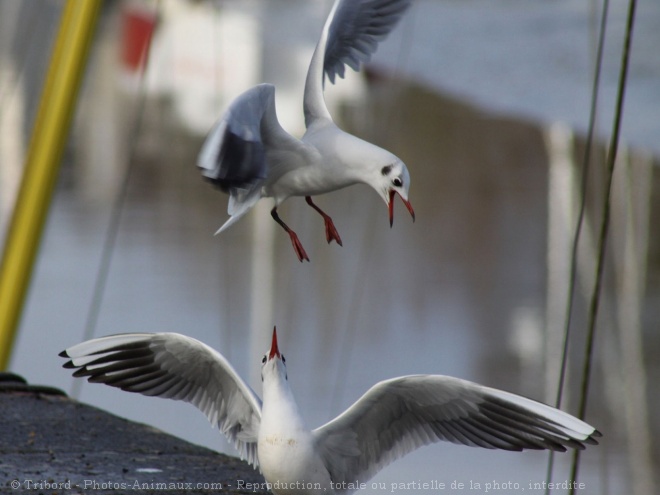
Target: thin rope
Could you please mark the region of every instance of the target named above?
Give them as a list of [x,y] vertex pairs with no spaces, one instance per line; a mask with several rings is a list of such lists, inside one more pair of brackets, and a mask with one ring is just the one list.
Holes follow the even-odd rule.
[[[232,308],[230,292],[227,288],[232,286],[231,279],[231,274],[226,263],[223,263],[222,250],[216,248],[215,253],[218,257],[216,265],[218,271],[217,275],[222,289],[218,295],[218,301],[221,315],[218,319],[217,333],[225,356],[231,361],[232,355]],[[219,95],[223,94],[223,84],[219,76],[222,65],[221,60],[221,52],[223,45],[220,31],[224,6],[222,2],[212,2],[211,6],[212,10],[212,22],[211,31],[213,50],[213,70],[212,83],[214,90],[214,99],[212,100],[216,115],[222,115],[224,101]]]
[[[607,170],[605,194],[603,200],[603,214],[600,232],[596,278],[590,306],[588,331],[584,365],[583,369],[578,417],[584,419],[586,411],[590,381],[596,326],[604,269],[606,248],[610,222],[611,194],[615,164],[618,148],[629,62],[637,0],[630,0],[618,85],[616,107],[611,140],[607,160]],[[577,480],[580,456],[578,450],[574,451],[570,480]],[[570,495],[575,492],[575,486],[571,483]]]
[[[138,139],[142,130],[146,105],[146,78],[147,66],[149,58],[150,41],[141,54],[139,66],[141,70],[138,82],[136,119],[130,134],[133,138],[128,157],[126,170],[120,187],[112,207],[109,222],[107,227],[99,265],[96,276],[91,301],[84,328],[83,341],[89,340],[94,336],[106,290],[118,236],[119,229],[127,200],[129,187],[136,164],[137,147]],[[75,399],[79,398],[84,380],[74,380],[69,395]],[[157,0],[155,10],[159,15],[161,2]]]
[[[47,17],[39,15],[40,8],[35,8],[30,13],[28,22],[22,24],[32,25],[36,24],[33,31],[33,34],[28,41],[20,44],[14,58],[21,61],[19,67],[12,71],[9,71],[4,84],[0,85],[0,108],[5,110],[9,106],[5,99],[10,98],[10,93],[12,100],[16,95],[18,87],[24,75],[27,66],[31,63],[36,55],[35,49],[37,37],[43,37],[43,31],[49,27],[51,31],[50,36],[53,37],[53,30],[50,22],[46,23],[49,19]],[[10,50],[13,46],[15,40],[10,43]],[[17,37],[18,32],[13,35]],[[16,29],[17,32],[21,29]]]
[[[355,347],[354,342],[357,333],[355,323],[358,318],[360,310],[363,306],[362,301],[365,293],[366,275],[370,270],[373,258],[370,254],[368,242],[372,240],[376,222],[367,222],[368,234],[361,237],[360,261],[355,272],[355,281],[351,298],[352,302],[347,311],[343,334],[340,346],[342,350],[340,354],[340,361],[335,378],[335,382],[331,396],[332,397],[329,410],[332,418],[332,406],[340,402],[347,384],[349,383],[348,376],[349,369]],[[391,73],[389,83],[389,92],[393,92],[401,85],[399,80],[405,61],[409,59],[409,55],[413,44],[414,26],[417,9],[411,8],[407,15],[407,19],[403,19],[402,28],[404,29],[394,69]],[[390,115],[383,121],[389,123],[382,128],[380,133],[384,138],[384,142],[389,142],[392,134],[391,117],[395,110],[394,106],[391,102],[386,111]]]
[[[602,10],[593,80],[588,132],[582,166],[580,198],[580,206],[575,233],[572,245],[570,275],[567,299],[566,319],[564,329],[562,358],[555,406],[559,409],[562,403],[568,359],[568,355],[572,321],[573,308],[577,274],[577,267],[578,247],[584,221],[586,206],[587,187],[596,120],[599,95],[601,73],[609,6],[609,0],[604,0]],[[554,465],[554,450],[549,455],[546,476],[546,487],[545,494],[549,495]]]

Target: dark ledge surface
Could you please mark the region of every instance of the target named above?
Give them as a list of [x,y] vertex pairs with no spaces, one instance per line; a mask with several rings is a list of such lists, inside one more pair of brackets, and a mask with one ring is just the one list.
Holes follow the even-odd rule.
[[0,493],[65,494],[85,494],[104,495],[111,494],[160,495],[216,493],[270,493],[265,487],[263,477],[245,462],[184,441],[149,426],[128,421],[101,410],[70,399],[58,390],[45,387],[33,387],[11,376],[4,381],[0,379]]

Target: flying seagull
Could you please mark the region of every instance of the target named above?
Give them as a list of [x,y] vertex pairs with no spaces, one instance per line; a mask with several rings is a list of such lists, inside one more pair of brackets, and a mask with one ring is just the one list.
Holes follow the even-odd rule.
[[303,101],[306,131],[301,140],[295,138],[282,128],[277,118],[275,106],[275,87],[270,84],[261,84],[250,89],[235,99],[210,132],[199,154],[198,163],[204,177],[230,195],[228,210],[230,217],[215,234],[222,232],[239,219],[262,197],[273,197],[275,204],[271,211],[272,218],[289,234],[295,252],[301,262],[309,259],[297,235],[278,215],[278,206],[291,196],[304,196],[307,203],[323,217],[327,241],[343,244],[331,218],[313,202],[312,196],[330,192],[358,183],[364,183],[376,190],[389,207],[390,227],[393,221],[393,198],[398,193],[414,220],[414,210],[408,199],[410,177],[406,165],[392,153],[343,131],[334,123],[325,103],[323,93],[325,77],[334,83],[336,76],[344,77],[345,64],[356,70],[375,52],[379,42],[385,38],[398,22],[410,5],[410,0],[336,0],[327,19],[311,60],[306,80]]
[[59,355],[70,359],[63,367],[77,369],[73,375],[131,392],[189,402],[201,410],[237,448],[243,458],[259,469],[276,494],[349,494],[393,461],[422,446],[443,440],[469,446],[516,451],[527,449],[564,451],[568,448],[583,449],[586,444],[596,444],[601,434],[593,427],[565,412],[524,397],[456,378],[438,375],[414,375],[395,378],[377,383],[342,414],[321,427],[311,430],[305,426],[289,385],[285,361],[274,330],[270,349],[262,359],[263,402],[221,354],[195,339],[176,333],[138,333],[114,335],[84,342],[64,351]]

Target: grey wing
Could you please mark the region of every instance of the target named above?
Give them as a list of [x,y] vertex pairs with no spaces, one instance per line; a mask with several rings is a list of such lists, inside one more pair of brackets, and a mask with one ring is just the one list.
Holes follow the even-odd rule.
[[244,215],[262,197],[262,188],[289,170],[305,163],[306,156],[309,152],[308,147],[285,131],[278,122],[275,106],[275,87],[270,84],[260,84],[248,90],[236,98],[208,135],[201,149],[197,163],[204,177],[230,195],[228,210],[231,217],[216,233],[222,232]]
[[395,26],[411,4],[411,0],[340,0],[329,28],[324,61],[324,71],[333,84],[336,76],[344,77],[344,65],[348,65],[356,71],[360,69],[360,64],[368,61],[377,48],[378,43],[384,39]]
[[263,84],[254,87],[237,97],[209,133],[203,145],[198,158],[198,166],[202,171],[203,176],[226,192],[236,189],[250,189],[267,177],[264,139],[262,135],[262,124],[267,114],[274,113],[274,89],[272,85]]
[[59,356],[71,358],[64,364],[64,368],[77,368],[73,377],[86,377],[91,383],[102,383],[130,392],[188,402],[194,405],[204,413],[212,424],[217,426],[238,449],[242,458],[257,467],[257,438],[261,417],[261,401],[254,391],[245,383],[222,355],[206,345],[192,338],[174,333],[136,333],[109,336],[84,342],[63,351]]
[[455,378],[435,375],[418,375],[387,380],[374,386],[340,416],[314,431],[316,443],[334,482],[351,481],[365,482],[391,462],[422,446],[443,440],[478,447],[519,451],[525,449],[545,449],[565,451],[567,447],[581,449],[586,444],[595,444],[600,433],[591,426],[568,414],[544,404],[513,394],[493,389]]

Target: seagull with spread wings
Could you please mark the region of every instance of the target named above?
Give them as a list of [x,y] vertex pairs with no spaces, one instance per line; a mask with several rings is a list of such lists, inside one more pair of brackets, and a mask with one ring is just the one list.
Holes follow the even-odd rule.
[[527,449],[564,451],[568,448],[583,449],[586,444],[597,444],[596,438],[602,436],[594,427],[560,410],[521,396],[452,377],[437,375],[414,375],[395,378],[377,383],[342,414],[321,427],[311,430],[304,424],[289,384],[285,361],[274,329],[270,349],[262,359],[263,401],[240,377],[231,365],[221,354],[195,339],[174,333],[142,333],[114,335],[84,342],[64,351],[59,355],[70,359],[63,367],[75,370],[74,377],[87,377],[89,382],[102,383],[130,392],[188,402],[200,409],[234,444],[243,458],[259,469],[276,494],[349,494],[389,464],[420,447],[443,440],[475,447],[520,451]]
[[272,218],[289,234],[296,255],[301,262],[309,259],[296,233],[278,216],[278,206],[291,196],[304,196],[307,203],[323,217],[327,242],[343,243],[331,218],[313,202],[312,197],[359,183],[370,185],[388,204],[390,227],[393,221],[393,199],[398,194],[414,219],[414,210],[408,199],[410,177],[406,165],[394,154],[343,131],[334,123],[325,103],[323,93],[325,77],[334,82],[336,76],[344,77],[345,64],[356,70],[371,57],[379,44],[395,26],[410,5],[410,0],[337,0],[332,7],[311,60],[306,80],[303,103],[306,131],[301,139],[297,139],[284,130],[278,120],[275,107],[275,86],[264,83],[250,89],[235,99],[210,132],[199,154],[198,163],[204,177],[229,194],[228,212],[230,217],[216,233],[222,232],[239,219],[262,197],[273,197],[275,204],[271,211]]

